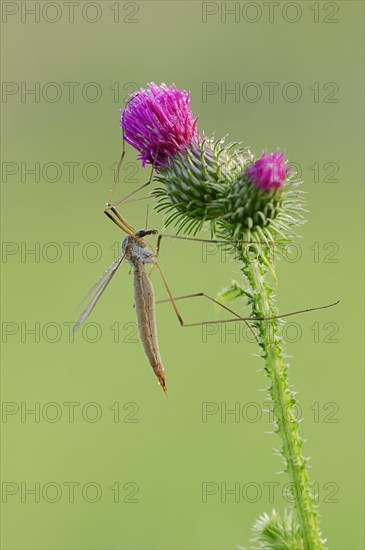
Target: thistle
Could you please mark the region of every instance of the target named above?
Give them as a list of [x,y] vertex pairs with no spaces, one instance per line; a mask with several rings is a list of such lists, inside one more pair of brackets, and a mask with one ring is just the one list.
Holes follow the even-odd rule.
[[169,88],[164,84],[158,86],[151,82],[147,90],[141,89],[132,96],[125,109],[120,111],[121,115],[120,124],[124,131],[124,140],[138,150],[143,168],[147,163],[154,164],[157,169],[168,164],[171,158],[175,157],[177,153],[200,139],[197,128],[197,121],[190,109],[190,96],[189,92],[178,90],[174,84]]
[[[238,144],[225,144],[224,140],[216,140],[199,135],[196,124],[197,119],[190,110],[188,93],[171,86],[150,84],[147,90],[142,90],[133,96],[122,114],[121,121],[126,141],[138,149],[143,167],[147,162],[154,165],[159,186],[155,192],[157,199],[156,209],[167,213],[166,225],[175,224],[177,231],[195,234],[206,225],[210,226],[211,233],[219,237],[240,261],[245,283],[244,287],[236,283],[221,294],[220,299],[224,302],[239,297],[248,299],[252,317],[272,317],[278,315],[269,276],[274,273],[274,258],[279,244],[285,244],[292,239],[298,226],[304,223],[302,193],[293,172],[284,160],[284,154],[277,151],[269,154],[265,152],[258,158]],[[269,381],[268,391],[274,406],[275,429],[282,441],[281,456],[293,487],[293,499],[295,503],[295,515],[286,512],[282,520],[274,511],[270,517],[266,514],[255,524],[255,540],[259,548],[322,549],[324,543],[319,529],[316,510],[308,479],[307,461],[302,452],[303,441],[299,435],[299,424],[295,416],[296,400],[288,382],[288,366],[284,361],[284,352],[277,318],[268,322],[254,322],[254,327]]]
[[265,152],[257,161],[250,152],[236,143],[225,145],[224,140],[216,140],[199,135],[196,118],[190,109],[190,93],[178,90],[175,85],[168,87],[163,83],[160,87],[152,82],[148,87],[133,94],[125,109],[121,111],[121,123],[126,141],[138,150],[143,168],[147,163],[155,165],[157,179],[162,185],[153,192],[158,199],[156,209],[167,213],[166,225],[174,223],[179,231],[195,233],[201,229],[205,222],[210,222],[214,230],[218,227],[218,232],[229,233],[229,238],[261,242],[288,239],[288,229],[303,222],[302,214],[301,193],[297,188],[299,183],[289,175],[291,169],[284,161],[284,154],[276,152],[269,155]]

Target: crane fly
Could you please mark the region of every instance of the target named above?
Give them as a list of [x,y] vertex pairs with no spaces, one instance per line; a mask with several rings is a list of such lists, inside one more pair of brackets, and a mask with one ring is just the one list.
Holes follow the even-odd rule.
[[[92,296],[73,328],[73,333],[85,322],[122,263],[126,259],[132,268],[134,283],[134,300],[140,339],[149,362],[163,391],[167,394],[165,372],[161,358],[158,344],[155,311],[155,303],[171,302],[174,311],[181,326],[188,327],[244,321],[249,327],[248,321],[267,321],[331,307],[337,304],[338,302],[322,306],[309,308],[270,317],[243,317],[219,301],[202,292],[177,297],[173,297],[165,277],[158,262],[162,237],[205,243],[230,244],[225,241],[185,237],[175,235],[159,234],[155,251],[150,249],[145,237],[158,234],[157,230],[141,229],[137,231],[120,213],[115,207],[120,204],[153,197],[153,195],[148,195],[139,199],[127,200],[135,194],[147,186],[152,182],[155,164],[153,163],[149,180],[124,197],[113,203],[112,198],[125,154],[125,143],[123,138],[123,150],[117,168],[114,180],[104,212],[115,224],[127,234],[121,244],[121,253],[85,297],[82,303]],[[176,301],[195,297],[204,297],[232,314],[234,318],[218,320],[185,323],[176,305]],[[155,301],[154,289],[150,277],[154,268],[158,269],[169,299]],[[146,265],[151,264],[151,270],[147,275]],[[245,241],[236,241],[247,244],[259,244]]]
[[136,313],[140,337],[145,353],[154,372],[164,392],[166,393],[165,373],[160,354],[157,336],[156,320],[155,315],[155,299],[153,286],[146,270],[146,264],[155,264],[156,260],[154,252],[148,249],[148,244],[144,239],[145,236],[157,234],[157,230],[146,230],[142,229],[133,233],[129,234],[123,239],[121,247],[122,251],[120,255],[107,270],[89,294],[94,292],[94,296],[85,308],[76,324],[73,328],[74,333],[86,319],[94,308],[96,304],[118,269],[124,260],[128,261],[133,271],[134,287],[134,296]]

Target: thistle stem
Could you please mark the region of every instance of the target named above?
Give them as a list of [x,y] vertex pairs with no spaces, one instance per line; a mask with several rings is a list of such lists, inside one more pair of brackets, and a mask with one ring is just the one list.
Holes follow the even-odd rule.
[[[321,536],[313,496],[310,489],[307,468],[307,460],[302,453],[302,447],[303,441],[299,435],[299,423],[295,415],[296,400],[288,384],[288,370],[283,360],[282,342],[278,334],[278,319],[257,323],[258,338],[265,362],[265,370],[270,380],[269,392],[273,402],[276,431],[282,440],[282,448],[281,453],[289,476],[292,483],[292,493],[303,542],[305,550],[324,549],[323,542]],[[249,281],[251,288],[252,296],[250,300],[253,316],[259,316],[268,317],[277,314],[272,295],[272,290],[265,279],[266,267],[257,259],[244,258],[242,271]]]

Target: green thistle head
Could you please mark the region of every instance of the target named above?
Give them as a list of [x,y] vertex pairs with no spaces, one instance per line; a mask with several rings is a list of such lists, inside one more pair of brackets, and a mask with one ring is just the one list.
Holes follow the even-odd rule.
[[245,241],[269,245],[273,242],[284,243],[293,236],[293,227],[303,222],[302,193],[298,188],[299,182],[289,173],[290,169],[284,161],[283,153],[275,152],[269,155],[265,153],[256,161],[251,153],[232,144],[226,146],[222,140],[204,139],[186,149],[170,160],[168,165],[160,169],[157,178],[162,185],[154,192],[158,199],[157,210],[167,212],[166,226],[173,222],[180,232],[195,233],[201,229],[206,222],[210,222],[212,233],[228,241]]
[[225,216],[228,189],[244,170],[247,160],[235,143],[225,146],[223,140],[214,141],[213,138],[205,138],[176,154],[166,167],[160,168],[157,178],[162,185],[153,192],[158,198],[157,211],[164,211],[168,214],[165,224],[169,225],[174,222],[179,231],[194,234],[202,228],[205,222],[209,222],[213,225]]

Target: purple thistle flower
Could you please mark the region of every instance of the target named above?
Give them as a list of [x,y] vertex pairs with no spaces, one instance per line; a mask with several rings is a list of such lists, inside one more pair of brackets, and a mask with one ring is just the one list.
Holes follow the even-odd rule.
[[120,110],[121,116],[120,123],[124,131],[124,139],[139,152],[143,167],[148,163],[153,164],[155,161],[155,166],[167,166],[169,159],[193,143],[199,141],[199,134],[196,124],[197,120],[190,109],[190,93],[184,90],[179,91],[173,83],[170,88],[163,83],[159,86],[151,82],[146,90],[142,88],[136,93],[131,95],[131,99],[124,110]]
[[247,171],[247,179],[256,186],[256,188],[268,191],[280,189],[282,186],[291,168],[284,163],[284,153],[280,153],[277,151],[268,155],[266,151],[264,151],[261,157],[252,164]]

